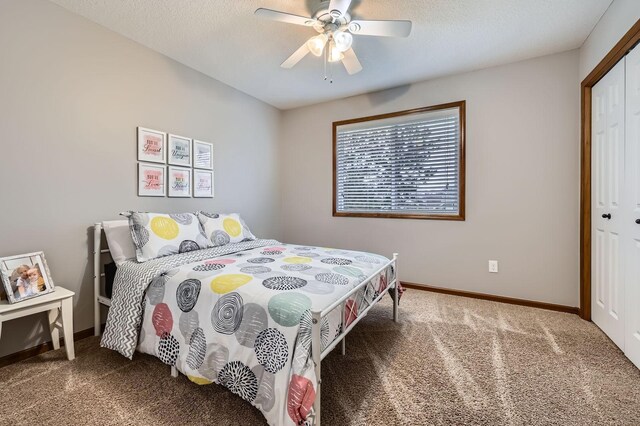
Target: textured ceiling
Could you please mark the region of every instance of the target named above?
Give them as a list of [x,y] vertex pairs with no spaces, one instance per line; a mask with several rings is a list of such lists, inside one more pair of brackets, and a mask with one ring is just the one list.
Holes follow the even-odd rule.
[[353,47],[365,69],[350,77],[340,63],[333,66],[334,84],[323,80],[322,59],[309,55],[291,70],[280,69],[279,64],[316,32],[310,28],[261,19],[252,15],[256,8],[263,7],[309,16],[320,2],[314,0],[51,0],[70,10],[242,91],[281,109],[286,109],[406,84],[439,76],[467,71],[573,49],[580,46],[613,0],[355,0],[351,13],[359,19],[408,19],[413,21],[413,31],[408,39],[356,36]]

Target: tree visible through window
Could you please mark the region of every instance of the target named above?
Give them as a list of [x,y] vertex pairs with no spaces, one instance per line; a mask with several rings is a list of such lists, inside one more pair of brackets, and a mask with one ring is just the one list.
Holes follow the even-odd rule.
[[358,216],[464,220],[464,135],[465,101],[334,123],[334,216]]

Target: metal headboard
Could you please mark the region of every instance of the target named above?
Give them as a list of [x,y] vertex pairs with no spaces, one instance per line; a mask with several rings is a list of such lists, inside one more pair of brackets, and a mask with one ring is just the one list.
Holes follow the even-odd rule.
[[110,254],[110,250],[107,246],[103,247],[103,222],[94,223],[94,251],[93,249],[94,260],[94,335],[99,336],[101,332],[101,314],[100,305],[104,305],[110,307],[111,303],[111,299],[102,295],[101,291],[102,283],[105,277],[104,268],[104,264],[109,262],[103,262],[103,254]]

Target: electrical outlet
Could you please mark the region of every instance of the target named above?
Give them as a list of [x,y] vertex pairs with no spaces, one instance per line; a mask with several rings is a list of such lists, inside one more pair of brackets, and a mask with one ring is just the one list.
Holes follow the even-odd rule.
[[496,260],[489,260],[489,262],[488,269],[490,273],[498,273],[498,261]]

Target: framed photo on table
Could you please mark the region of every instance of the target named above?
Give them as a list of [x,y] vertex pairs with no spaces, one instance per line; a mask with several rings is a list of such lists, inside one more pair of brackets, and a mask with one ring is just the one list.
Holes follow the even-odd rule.
[[168,137],[168,164],[180,166],[191,167],[192,163],[192,141],[190,138],[169,134]]
[[193,169],[193,196],[196,198],[214,198],[214,182],[213,171]]
[[162,197],[166,197],[166,184],[165,186],[166,178],[166,166],[153,164],[142,163],[138,163],[138,196]]
[[194,140],[193,143],[193,167],[195,168],[211,170],[213,169],[213,145],[210,143]]
[[191,169],[180,167],[168,166],[168,193],[169,197],[191,197]]
[[53,292],[54,290],[54,284],[47,264],[43,252],[30,253],[0,258],[0,271],[3,287],[7,295],[9,303],[15,303]]
[[141,127],[137,127],[138,135],[138,140],[137,145],[138,154],[137,156],[139,161],[159,163],[166,163],[166,133]]

